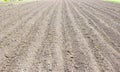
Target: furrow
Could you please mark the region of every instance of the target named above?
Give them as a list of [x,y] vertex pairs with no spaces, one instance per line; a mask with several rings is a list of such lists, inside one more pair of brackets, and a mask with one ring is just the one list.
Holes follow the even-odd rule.
[[[89,9],[92,14],[94,12],[94,16],[95,15],[99,18],[101,18],[100,22],[102,20],[103,23],[107,23],[107,26],[111,26],[109,27],[113,28],[113,30],[118,30],[119,32],[116,33],[119,33],[120,32],[120,28],[119,29],[120,25],[113,20],[112,20],[107,16],[103,13],[96,10],[92,8],[88,8],[88,11]],[[87,4],[86,6],[88,7]],[[97,11],[95,12],[93,11]]]
[[[119,69],[119,54],[115,53],[117,52],[113,50],[111,46],[110,46],[104,41],[102,37],[99,36],[102,36],[98,34],[100,33],[98,33],[94,30],[93,31],[95,32],[93,33],[84,31],[90,28],[87,27],[82,27],[87,29],[83,29],[83,35],[85,35],[85,37],[89,39],[89,40],[87,40],[91,42],[88,43],[92,43],[90,44],[91,46],[91,48],[95,49],[92,51],[96,51],[95,53],[96,55],[94,56],[97,56],[97,52],[97,50],[99,55],[98,56],[102,55],[100,56],[103,56],[103,61],[107,60],[110,62],[105,62],[109,64],[108,65],[110,64],[111,65],[116,69],[119,71],[118,67]],[[111,70],[112,68],[108,70],[108,72],[113,71]],[[82,30],[81,26],[84,26],[82,25],[80,26],[79,26]],[[90,38],[92,40],[90,41]],[[76,14],[75,12],[74,14]],[[105,70],[107,71],[107,69]],[[91,28],[93,29],[92,27]],[[89,33],[91,34],[88,34]],[[90,36],[91,35],[93,36]],[[93,46],[92,44],[93,43]],[[97,57],[98,58],[100,57]],[[115,61],[117,62],[114,62]]]
[[[5,30],[3,29],[1,33],[0,31],[1,36],[0,37],[0,41],[3,41],[5,38],[6,37],[9,35],[11,35],[13,31],[14,32],[17,28],[18,30],[20,26],[21,28],[24,27],[25,23],[29,22],[30,19],[41,10],[39,9],[35,9],[37,10],[34,10],[30,13],[17,21],[13,23],[12,22],[12,26],[11,24],[9,28],[8,26],[9,26],[8,24],[6,27],[2,27],[8,30],[3,31]],[[42,10],[44,8],[44,4],[41,8]],[[20,23],[21,23],[21,24],[20,25]]]
[[[9,28],[12,26],[16,25],[16,22],[21,21],[22,22],[21,20],[22,20],[22,18],[26,17],[26,16],[29,16],[29,13],[32,13],[32,11],[34,11],[35,7],[39,7],[39,6],[42,7],[41,4],[40,5],[36,5],[29,8],[27,7],[27,9],[24,10],[16,10],[17,12],[16,13],[10,12],[13,13],[14,15],[10,16],[11,18],[6,19],[1,22],[0,27],[2,27],[0,28],[0,32],[4,32],[4,30],[5,30]],[[22,11],[21,13],[20,11]],[[15,18],[13,16],[15,16]],[[44,5],[44,4],[43,4]],[[14,11],[14,10],[13,10]],[[16,15],[15,15],[16,14]],[[11,20],[12,19],[12,20]]]
[[[41,38],[44,40],[39,40],[40,42],[39,41],[40,44],[38,48],[34,57],[35,57],[35,59],[33,63],[32,61],[32,66],[31,66],[29,71],[27,72],[34,72],[32,71],[36,72],[40,71],[41,72],[47,72],[53,70],[50,68],[55,68],[53,67],[52,67],[54,63],[54,59],[52,55],[53,52],[54,54],[54,47],[53,42],[49,39],[53,38],[53,35],[51,34],[54,34],[54,26],[53,26],[56,16],[56,11],[57,9],[56,8],[58,4],[59,3],[55,0],[53,0],[57,2],[55,4],[54,2],[54,7],[52,7],[52,11],[51,9],[49,16],[48,14],[47,19],[45,19],[45,23],[48,25],[45,29],[44,33],[44,37]],[[51,33],[50,35],[48,34]],[[31,69],[32,68],[34,69]]]
[[[108,44],[109,43],[112,47],[114,47],[115,50],[119,52],[119,41],[117,39],[114,38],[119,37],[119,34],[117,34],[115,32],[108,28],[105,28],[105,26],[101,25],[102,24],[99,19],[91,15],[91,14],[90,15],[88,11],[84,11],[85,10],[80,7],[80,8],[77,9],[89,20],[89,24],[91,24],[97,31],[100,32],[104,39],[104,40],[106,40]],[[79,7],[79,6],[76,4]],[[91,18],[93,18],[91,19]],[[81,9],[80,8],[81,8]],[[110,30],[110,31],[109,30]],[[114,33],[114,34],[113,34]],[[118,36],[117,36],[118,35]],[[115,36],[115,37],[114,37]]]
[[[69,68],[69,69],[69,71],[66,71],[68,72],[70,71],[77,72],[100,72],[98,68],[97,69],[97,64],[93,55],[85,39],[80,30],[79,31],[75,24],[75,19],[74,21],[73,12],[72,14],[70,8],[72,8],[68,5],[70,4],[67,4],[69,8],[67,8],[67,11],[69,12],[65,12],[69,15],[67,18],[68,20],[67,21],[71,23],[66,23],[66,29],[68,29],[68,33],[71,39],[71,43],[73,50],[72,48],[73,53],[73,57],[70,57],[74,59],[73,68]],[[70,51],[68,52],[72,54],[72,52]],[[65,2],[68,3],[68,1]],[[70,70],[70,69],[74,69],[72,70]]]
[[[100,31],[101,28],[101,32],[105,35],[107,35],[105,36],[109,39],[108,40],[112,42],[112,44],[116,45],[116,47],[114,46],[115,49],[119,52],[120,51],[119,48],[119,44],[120,46],[118,39],[117,41],[116,37],[119,39],[120,34],[116,29],[112,28],[111,27],[107,25],[105,26],[106,23],[103,21],[102,20],[102,19],[97,16],[94,15],[90,13],[87,12],[90,12],[86,10],[87,14],[89,14],[90,17],[92,17],[92,18],[96,24],[97,28],[98,26]],[[85,13],[85,12],[84,11],[84,13]],[[91,15],[92,15],[93,16],[91,16]]]
[[[12,38],[17,37],[19,37],[14,39],[14,40],[10,40],[12,39],[11,37],[9,42],[8,40],[8,44],[10,41],[12,41],[12,43],[9,43],[11,44],[6,46],[6,43],[4,47],[5,48],[6,48],[6,49],[4,49],[3,48],[4,54],[2,51],[4,58],[2,56],[1,59],[2,62],[0,62],[1,67],[0,70],[4,72],[7,70],[10,70],[12,68],[11,64],[12,66],[13,64],[13,68],[15,64],[14,61],[16,62],[20,59],[16,59],[18,58],[26,51],[27,51],[28,48],[24,48],[28,46],[29,46],[32,41],[34,41],[34,34],[36,34],[38,27],[38,25],[35,21],[36,19],[39,20],[39,18],[42,13],[38,13],[35,17],[36,18],[34,18],[29,21],[30,23],[26,24],[26,29],[22,29],[25,31],[20,31],[22,32],[20,33],[15,33],[19,35],[16,35]],[[24,33],[25,33],[22,38],[18,39],[21,35],[22,36],[21,33]],[[7,49],[8,46],[9,46],[9,49]],[[31,23],[31,25],[29,25],[30,24]],[[17,40],[19,41],[16,41]]]

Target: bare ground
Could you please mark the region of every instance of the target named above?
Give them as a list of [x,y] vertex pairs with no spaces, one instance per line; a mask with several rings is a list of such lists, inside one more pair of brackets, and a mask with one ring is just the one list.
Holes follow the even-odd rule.
[[0,6],[0,72],[120,72],[120,5],[118,4],[103,2],[100,0],[42,0],[35,2],[31,2],[18,5],[12,5]]

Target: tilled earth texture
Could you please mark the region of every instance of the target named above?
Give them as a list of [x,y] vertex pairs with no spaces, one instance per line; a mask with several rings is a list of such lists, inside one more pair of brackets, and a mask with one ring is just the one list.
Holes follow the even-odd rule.
[[120,72],[120,4],[113,3],[100,0],[38,0],[40,1],[28,2],[28,3],[4,5],[4,4],[0,5],[0,72]]

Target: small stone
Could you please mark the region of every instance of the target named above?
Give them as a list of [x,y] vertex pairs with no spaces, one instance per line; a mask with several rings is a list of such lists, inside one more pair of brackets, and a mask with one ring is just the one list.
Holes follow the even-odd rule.
[[73,58],[75,57],[70,57]]
[[5,56],[6,58],[10,58],[6,55]]
[[49,69],[49,71],[52,71],[52,69]]

